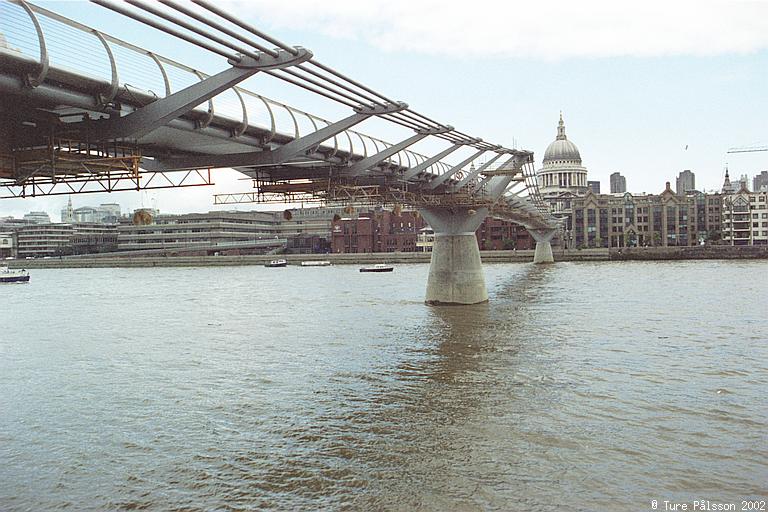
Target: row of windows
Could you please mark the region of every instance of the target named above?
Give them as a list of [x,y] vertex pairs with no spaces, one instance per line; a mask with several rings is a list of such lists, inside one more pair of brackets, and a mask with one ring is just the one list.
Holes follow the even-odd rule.
[[[739,238],[743,239],[745,238],[749,239],[749,231],[741,232],[734,232],[732,237],[730,231],[723,231],[723,238]],[[752,230],[752,237],[768,237],[768,230],[761,230],[763,231],[756,230]]]

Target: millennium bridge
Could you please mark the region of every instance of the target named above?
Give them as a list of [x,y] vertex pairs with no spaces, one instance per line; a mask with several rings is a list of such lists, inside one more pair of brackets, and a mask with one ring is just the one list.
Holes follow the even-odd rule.
[[[150,2],[90,0],[116,14],[116,21],[141,24],[220,58],[222,71],[211,75],[23,0],[4,0],[0,2],[0,198],[12,198],[212,185],[211,170],[230,167],[251,179],[254,188],[248,193],[215,195],[214,203],[313,201],[331,205],[385,205],[396,210],[406,205],[417,209],[435,232],[425,301],[437,304],[474,304],[488,299],[475,232],[486,215],[509,220],[525,227],[537,243],[533,263],[552,263],[551,240],[560,227],[539,195],[532,152],[503,147],[434,120],[319,61],[310,49],[288,45],[206,0]],[[345,108],[348,116],[330,121],[264,96],[238,85],[256,74],[268,75],[291,87]],[[353,128],[373,119],[407,129],[413,135],[393,144]],[[433,155],[423,155],[408,148],[429,137],[447,147]],[[459,162],[449,157],[464,154]]]

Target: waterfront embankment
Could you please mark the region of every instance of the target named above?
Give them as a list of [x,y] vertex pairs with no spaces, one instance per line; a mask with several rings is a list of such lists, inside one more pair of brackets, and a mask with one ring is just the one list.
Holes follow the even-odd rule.
[[[426,263],[430,261],[430,253],[394,253],[328,254],[259,255],[183,256],[144,256],[138,257],[126,256],[98,255],[28,260],[10,260],[6,262],[10,268],[87,268],[110,267],[170,267],[262,265],[276,258],[286,259],[289,265],[297,265],[304,261],[329,260],[333,265],[356,264],[389,263],[393,264]],[[693,247],[668,247],[554,250],[555,261],[601,261],[711,259],[768,259],[768,247],[697,246]],[[514,251],[481,251],[481,258],[484,263],[527,263],[533,260],[533,250]]]
[[768,246],[704,246],[678,247],[654,247],[610,249],[610,260],[674,260],[697,259],[768,259]]

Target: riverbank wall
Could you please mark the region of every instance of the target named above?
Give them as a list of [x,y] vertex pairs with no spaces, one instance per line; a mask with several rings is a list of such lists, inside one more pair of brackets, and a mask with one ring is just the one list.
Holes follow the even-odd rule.
[[616,261],[627,260],[674,260],[697,259],[768,259],[768,246],[693,246],[689,247],[655,247],[610,249],[610,260]]
[[[431,253],[365,253],[361,254],[305,254],[283,255],[195,256],[146,256],[142,257],[101,255],[25,260],[8,260],[4,262],[11,268],[87,268],[110,267],[171,267],[261,265],[278,258],[286,259],[289,265],[298,265],[303,261],[327,260],[336,265],[350,265],[384,263],[394,264],[429,263]],[[608,249],[553,250],[555,261],[614,261],[643,260],[650,261],[696,259],[768,259],[768,247],[697,246],[693,247],[663,247]],[[481,251],[481,258],[484,263],[532,263],[534,251],[529,250],[515,251]]]

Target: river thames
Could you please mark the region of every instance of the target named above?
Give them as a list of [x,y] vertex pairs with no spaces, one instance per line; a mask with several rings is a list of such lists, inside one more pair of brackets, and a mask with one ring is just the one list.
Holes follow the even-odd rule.
[[398,265],[392,274],[360,274],[356,266],[266,268],[241,267],[33,270],[30,284],[0,287],[4,321],[0,329],[0,507],[1,511],[74,510],[415,510],[584,511],[651,510],[651,501],[740,503],[744,499],[768,500],[768,265],[763,260],[485,265],[490,303],[464,307],[434,307],[423,304],[428,265]]

